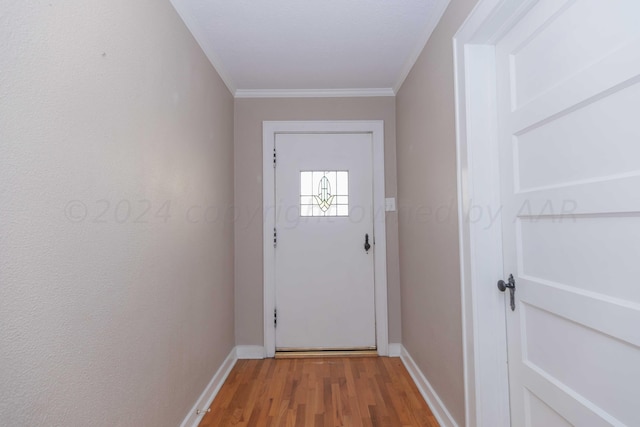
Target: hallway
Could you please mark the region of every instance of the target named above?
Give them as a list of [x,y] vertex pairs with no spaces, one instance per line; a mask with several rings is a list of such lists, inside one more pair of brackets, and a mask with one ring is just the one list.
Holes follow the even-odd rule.
[[239,360],[211,406],[211,411],[202,420],[199,427],[234,426],[250,426],[273,427],[279,426],[312,427],[390,427],[394,426],[437,427],[437,422],[399,358],[370,357],[366,358],[328,358]]
[[[378,181],[385,231],[378,234],[378,248],[386,244],[385,271],[374,271],[388,286],[376,296],[385,315],[376,326],[388,336],[375,342],[380,354],[401,356],[418,387],[411,383],[399,359],[348,361],[341,367],[304,361],[240,361],[218,402],[235,402],[226,416],[273,425],[334,425],[334,419],[348,425],[430,425],[464,426],[465,416],[462,321],[457,238],[455,144],[452,37],[477,0],[437,0],[440,8],[427,16],[397,11],[429,4],[415,0],[399,6],[380,2],[379,22],[356,19],[370,14],[347,14],[337,21],[347,32],[340,40],[351,41],[365,22],[385,42],[408,34],[406,22],[390,33],[371,23],[410,19],[420,34],[384,81],[369,81],[373,71],[390,66],[371,37],[360,37],[362,49],[345,42],[348,61],[322,63],[349,68],[368,49],[374,60],[353,80],[340,84],[324,79],[332,74],[313,67],[311,86],[250,94],[252,86],[230,86],[204,51],[199,35],[192,32],[172,1],[22,2],[11,0],[0,6],[0,181],[0,245],[3,255],[0,259],[0,426],[33,425],[195,427],[237,359],[264,359],[270,318],[265,320],[264,275],[264,191],[263,121],[376,121],[384,124]],[[286,366],[282,380],[251,382],[236,373],[247,367],[267,376]],[[308,33],[323,40],[327,22],[303,6],[301,12],[324,29]],[[267,22],[252,5],[241,16]],[[446,221],[431,214],[443,206],[450,208]],[[345,6],[375,9],[365,4],[338,2]],[[323,13],[335,13],[327,4],[317,3]],[[204,424],[216,425],[214,409]],[[310,63],[293,54],[293,65]],[[376,243],[375,229],[366,233]],[[353,247],[363,247],[359,236]],[[301,42],[287,33],[286,40]]]

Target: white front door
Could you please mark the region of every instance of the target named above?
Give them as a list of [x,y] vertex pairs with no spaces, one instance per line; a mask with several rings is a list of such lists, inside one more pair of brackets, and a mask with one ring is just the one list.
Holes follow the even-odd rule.
[[[276,228],[275,271],[277,323],[275,333],[277,350],[308,349],[373,349],[376,345],[374,283],[372,134],[368,133],[305,133],[281,134],[275,136],[277,163],[275,172]],[[367,252],[364,245],[368,242],[370,247]]]
[[505,280],[512,273],[515,281],[515,312],[510,308],[509,289],[504,293],[507,313],[512,426],[640,426],[640,2],[636,0],[540,0],[520,20],[496,45],[500,162],[503,208],[503,246],[505,261]]

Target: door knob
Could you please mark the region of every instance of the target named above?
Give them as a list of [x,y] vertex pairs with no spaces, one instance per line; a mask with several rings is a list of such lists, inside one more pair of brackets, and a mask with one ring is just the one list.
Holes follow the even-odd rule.
[[510,294],[510,306],[512,311],[516,310],[515,309],[515,279],[511,273],[506,283],[504,280],[499,280],[496,285],[501,292],[505,292],[509,288]]
[[367,254],[371,247],[370,243],[369,242],[369,235],[367,234],[365,234],[365,239],[364,248]]

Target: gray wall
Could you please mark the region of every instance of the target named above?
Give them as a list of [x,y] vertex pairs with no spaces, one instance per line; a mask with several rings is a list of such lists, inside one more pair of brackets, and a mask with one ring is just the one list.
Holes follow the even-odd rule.
[[181,422],[233,346],[233,228],[231,221],[211,216],[205,222],[199,207],[186,216],[191,206],[225,209],[233,202],[233,99],[168,1],[143,0],[79,1],[1,1],[0,27],[0,285],[0,425],[87,426],[91,425],[176,426]]
[[[236,344],[241,345],[263,345],[263,262],[262,239],[263,234],[262,209],[262,120],[385,120],[385,180],[387,197],[396,197],[395,108],[395,98],[391,97],[358,98],[235,99],[235,200],[236,214],[235,239],[235,258]],[[397,214],[387,212],[387,265],[389,320],[389,342],[401,342]]]
[[476,3],[476,0],[453,0],[397,95],[397,135],[399,216],[401,289],[402,299],[402,342],[460,426],[465,424],[460,279],[457,210],[456,150],[452,37]]

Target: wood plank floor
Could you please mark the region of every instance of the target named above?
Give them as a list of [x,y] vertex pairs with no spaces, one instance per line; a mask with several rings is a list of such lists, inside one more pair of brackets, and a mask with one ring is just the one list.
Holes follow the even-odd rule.
[[201,423],[200,427],[250,426],[263,427],[438,427],[437,422],[399,358],[370,357],[364,358],[285,359],[245,360],[238,361]]

